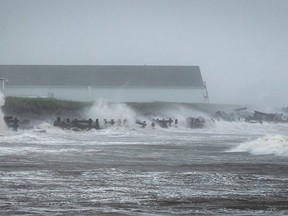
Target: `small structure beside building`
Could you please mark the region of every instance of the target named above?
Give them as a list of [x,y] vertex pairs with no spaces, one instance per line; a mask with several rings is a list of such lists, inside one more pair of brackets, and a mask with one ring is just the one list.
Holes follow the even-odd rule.
[[197,103],[208,103],[208,94],[205,82],[203,81],[199,66],[130,66],[120,65],[116,66],[110,65],[101,66],[93,65],[0,65],[0,74],[2,85],[4,91],[4,80],[10,80],[5,85],[5,96],[33,97],[51,97],[61,99],[79,101],[93,101],[103,97],[109,102],[174,102]]

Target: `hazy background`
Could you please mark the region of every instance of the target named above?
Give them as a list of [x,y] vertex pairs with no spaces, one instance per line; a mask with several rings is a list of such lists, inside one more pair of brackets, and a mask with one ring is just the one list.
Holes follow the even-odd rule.
[[119,65],[199,65],[202,71],[203,79],[207,81],[208,90],[210,95],[210,102],[223,103],[252,104],[270,106],[288,106],[288,50],[287,46],[288,38],[288,0],[0,0],[0,64],[78,64]]

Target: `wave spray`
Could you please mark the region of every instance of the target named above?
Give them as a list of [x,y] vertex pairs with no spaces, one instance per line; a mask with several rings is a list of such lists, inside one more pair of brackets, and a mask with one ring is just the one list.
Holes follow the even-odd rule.
[[107,102],[103,99],[98,99],[86,114],[86,118],[98,119],[102,120],[105,119],[109,120],[114,119],[115,121],[119,120],[124,121],[122,120],[126,120],[131,123],[131,122],[135,122],[136,117],[136,113],[130,108],[125,104],[121,103],[109,103]]
[[1,91],[0,92],[0,132],[6,130],[6,126],[4,120],[4,115],[1,108],[2,108],[2,107],[5,103],[4,95],[3,95]]

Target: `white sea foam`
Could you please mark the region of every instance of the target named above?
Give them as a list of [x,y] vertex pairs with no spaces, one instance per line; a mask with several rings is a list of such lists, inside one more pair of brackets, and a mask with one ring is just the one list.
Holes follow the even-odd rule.
[[243,143],[236,147],[228,151],[231,152],[248,152],[254,155],[262,155],[273,154],[277,156],[281,156],[288,157],[288,136],[278,135],[267,135],[263,137],[261,137],[253,141]]
[[6,133],[5,136],[0,136],[0,143],[14,143],[33,144],[37,144],[42,145],[40,144],[52,145],[56,145],[69,143],[69,140],[68,140],[63,137],[63,138],[57,134],[49,134],[41,133],[33,131],[22,131],[18,132],[14,132]]
[[268,123],[266,122],[262,124],[258,123],[254,123],[242,122],[239,121],[237,122],[217,121],[216,121],[214,125],[214,127],[209,128],[208,132],[220,134],[238,134],[259,135],[263,135],[263,136],[267,134],[275,135],[280,134],[288,135],[288,124],[284,124],[284,123],[280,124],[272,123]]

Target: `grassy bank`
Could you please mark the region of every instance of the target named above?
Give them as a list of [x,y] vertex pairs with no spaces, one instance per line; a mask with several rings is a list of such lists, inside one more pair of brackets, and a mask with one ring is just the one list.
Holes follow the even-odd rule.
[[74,112],[78,112],[89,106],[91,106],[91,103],[76,102],[74,101],[60,100],[52,98],[34,98],[12,97],[6,97],[4,106],[2,108],[3,113],[6,115],[21,115],[25,114],[44,115],[60,114],[65,112],[68,113]]
[[[34,98],[12,97],[5,97],[5,104],[2,108],[2,110],[5,115],[26,116],[64,116],[74,117],[81,116],[85,110],[89,109],[93,104],[92,102],[78,102],[74,101],[62,100],[51,98]],[[142,103],[136,102],[134,103],[126,103],[127,105],[138,113],[144,115],[157,112],[164,112],[167,110],[174,110],[176,111],[182,108],[190,109],[200,111],[204,113],[210,114],[214,114],[217,110],[224,110],[230,111],[240,106],[235,105],[204,104],[198,103],[180,103],[158,102],[150,102]]]

